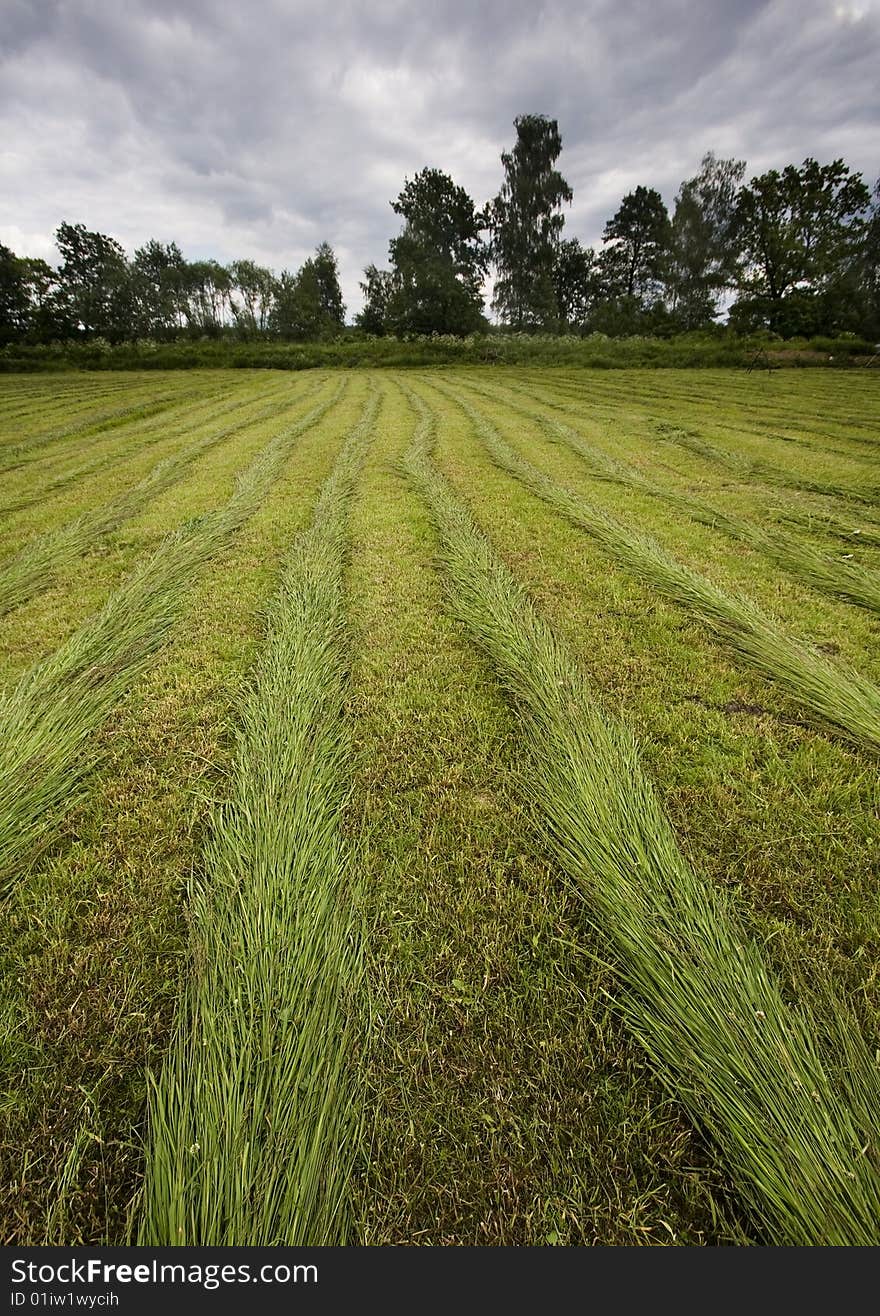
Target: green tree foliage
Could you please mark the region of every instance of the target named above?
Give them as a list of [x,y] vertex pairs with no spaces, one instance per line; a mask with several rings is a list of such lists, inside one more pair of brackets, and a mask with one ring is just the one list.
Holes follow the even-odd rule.
[[402,233],[390,242],[391,281],[384,314],[385,327],[395,333],[445,333],[464,336],[484,325],[481,286],[487,267],[487,251],[480,235],[485,223],[467,192],[439,169],[425,168],[411,180],[405,180],[403,189],[391,208],[406,220]]
[[269,319],[269,328],[280,337],[296,341],[316,340],[330,338],[338,334],[343,327],[345,309],[339,284],[336,257],[331,247],[323,242],[295,275],[285,270],[278,280],[273,307]]
[[878,178],[874,190],[871,211],[866,221],[860,263],[860,287],[862,306],[862,328],[876,341],[880,340],[880,178]]
[[189,330],[198,335],[218,338],[227,322],[230,310],[232,283],[230,270],[214,259],[187,263],[184,274],[184,312]]
[[[824,165],[811,158],[752,178],[744,187],[745,163],[707,153],[695,175],[681,182],[671,220],[659,192],[641,185],[626,195],[606,225],[600,250],[585,248],[577,238],[563,239],[563,207],[573,192],[556,167],[563,143],[555,120],[533,113],[515,118],[516,142],[503,156],[502,190],[483,210],[441,169],[427,167],[406,180],[392,208],[404,224],[389,246],[389,269],[367,264],[361,284],[365,305],[354,319],[359,330],[374,335],[465,335],[485,329],[482,287],[491,264],[496,273],[493,306],[503,323],[519,331],[665,336],[712,326],[735,292],[728,323],[735,332],[769,328],[785,337],[848,334],[880,340],[880,179],[873,194],[840,158]],[[345,312],[335,252],[325,241],[297,272],[275,273],[251,260],[187,262],[176,243],[151,240],[136,250],[131,261],[115,239],[65,221],[55,233],[61,257],[58,269],[0,246],[0,345],[104,337],[115,343],[147,337],[166,341],[182,336],[255,340],[267,335],[302,341],[334,339],[344,331]]]
[[268,328],[277,288],[277,282],[272,271],[249,260],[236,260],[230,267],[231,291],[231,311],[238,330],[243,337],[252,338],[265,333]]
[[364,296],[364,304],[362,310],[355,315],[355,324],[362,331],[379,337],[386,333],[386,320],[388,303],[393,290],[393,276],[390,271],[378,269],[372,262],[364,270],[364,280],[358,284]]
[[660,194],[655,190],[640,186],[623,198],[615,215],[606,223],[603,235],[606,247],[602,254],[602,268],[606,291],[611,296],[632,299],[642,308],[650,306],[658,297],[665,272],[669,248],[670,226],[668,212]]
[[583,331],[587,326],[591,310],[599,295],[600,284],[595,253],[592,248],[583,248],[578,238],[559,241],[553,272],[553,286],[559,321],[558,327],[563,331]]
[[713,322],[718,313],[720,296],[736,279],[739,261],[739,191],[745,172],[745,162],[732,159],[719,159],[711,151],[703,158],[699,174],[682,184],[676,200],[670,231],[666,286],[671,312],[682,329],[696,329]]
[[27,331],[29,306],[22,276],[21,262],[10,248],[0,243],[0,343],[10,342],[24,336]]
[[505,177],[501,190],[490,206],[491,252],[497,270],[493,306],[503,321],[518,329],[550,327],[558,321],[554,282],[557,248],[565,221],[560,207],[574,196],[568,183],[554,167],[563,146],[556,120],[540,115],[523,115],[514,119],[517,139],[512,151],[501,154]]
[[130,336],[132,303],[128,264],[123,248],[112,238],[98,232],[88,231],[83,224],[71,225],[63,221],[54,237],[63,261],[58,272],[59,300],[67,319],[75,331],[87,336],[100,335],[111,341],[119,341]]
[[332,247],[323,241],[316,249],[315,255],[312,259],[317,282],[320,307],[325,318],[328,331],[336,332],[344,326],[346,309],[343,299],[338,274],[338,262]]
[[41,258],[19,258],[21,277],[27,303],[27,313],[24,334],[33,341],[45,342],[64,337],[69,331],[59,300],[57,273]]
[[135,336],[163,338],[172,337],[185,320],[187,276],[186,263],[178,246],[173,242],[165,244],[153,239],[135,251],[130,270],[133,316],[133,329]]
[[741,285],[744,296],[732,315],[734,323],[747,327],[763,323],[783,334],[829,332],[848,325],[848,304],[865,237],[865,216],[871,197],[859,174],[852,174],[841,158],[822,166],[810,157],[799,168],[793,165],[757,176],[741,192],[739,214],[745,268]]

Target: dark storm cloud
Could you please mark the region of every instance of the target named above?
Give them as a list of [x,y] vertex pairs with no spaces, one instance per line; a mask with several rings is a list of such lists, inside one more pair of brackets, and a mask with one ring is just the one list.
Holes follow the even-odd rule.
[[553,0],[547,3],[487,2],[331,4],[304,0],[5,0],[0,11],[0,238],[21,252],[52,256],[51,233],[63,217],[111,232],[130,249],[150,236],[178,240],[190,256],[251,256],[277,267],[297,265],[324,238],[340,255],[347,301],[356,305],[358,272],[369,259],[382,263],[397,222],[388,204],[407,176],[427,163],[447,169],[481,203],[499,188],[500,151],[511,144],[515,114],[539,111],[558,118],[565,146],[560,164],[576,192],[567,230],[594,242],[623,193],[640,182],[659,188],[670,204],[681,179],[694,172],[707,149],[747,159],[751,172],[814,155],[824,160],[841,154],[872,180],[878,172],[876,72],[880,47],[878,0],[744,0],[695,6],[691,0]]

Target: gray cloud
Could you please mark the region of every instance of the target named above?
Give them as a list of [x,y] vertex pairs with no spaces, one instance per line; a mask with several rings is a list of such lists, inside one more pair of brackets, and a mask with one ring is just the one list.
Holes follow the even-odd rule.
[[359,305],[358,278],[365,262],[382,263],[398,223],[388,204],[404,181],[426,163],[445,168],[481,203],[498,191],[501,150],[512,144],[514,115],[539,111],[558,118],[564,144],[560,166],[575,190],[567,230],[593,243],[624,193],[639,182],[659,188],[668,202],[708,149],[747,159],[751,173],[813,155],[825,160],[841,155],[872,182],[879,171],[877,69],[880,64],[880,0],[718,0],[698,7],[689,0],[532,0],[462,0],[414,5],[408,0],[337,3],[297,0],[4,0],[0,26],[0,238],[21,253],[53,257],[52,232],[62,218],[114,234],[130,250],[149,237],[176,238],[189,256],[252,257],[278,268],[296,266],[325,238],[338,250],[348,306]]

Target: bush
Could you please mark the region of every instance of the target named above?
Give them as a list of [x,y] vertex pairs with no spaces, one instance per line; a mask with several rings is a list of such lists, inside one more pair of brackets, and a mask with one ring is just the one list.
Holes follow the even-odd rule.
[[748,364],[758,348],[768,348],[777,364],[806,365],[846,365],[852,357],[873,354],[874,346],[850,334],[835,338],[793,339],[785,342],[766,331],[741,336],[720,325],[706,329],[665,337],[642,334],[614,338],[599,332],[586,336],[513,333],[500,331],[461,338],[450,335],[373,337],[354,331],[333,341],[287,343],[274,339],[246,342],[231,338],[190,340],[162,343],[147,339],[112,346],[103,339],[42,345],[10,344],[0,349],[0,372],[64,370],[124,370],[229,368],[290,370],[371,367],[425,367],[451,365],[523,365],[595,368],[634,368],[734,367]]

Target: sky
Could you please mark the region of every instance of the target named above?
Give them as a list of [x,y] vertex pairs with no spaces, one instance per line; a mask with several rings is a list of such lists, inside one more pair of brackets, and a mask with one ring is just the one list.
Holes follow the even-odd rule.
[[564,234],[594,245],[624,194],[639,184],[657,188],[671,207],[681,180],[695,174],[706,151],[747,160],[750,175],[813,156],[823,163],[841,156],[872,185],[880,170],[880,0],[531,0],[343,1],[339,0],[0,0],[0,240],[18,253],[57,261],[52,234],[62,219],[115,236],[130,253],[148,239],[176,240],[188,258],[253,259],[277,269],[296,269],[321,240],[335,247],[349,316],[362,304],[357,282],[366,263],[387,264],[387,243],[401,226],[389,203],[423,165],[444,169],[481,205],[498,192],[502,179],[501,152],[513,145],[515,115],[539,112],[557,120],[564,144],[558,166],[574,190]]

